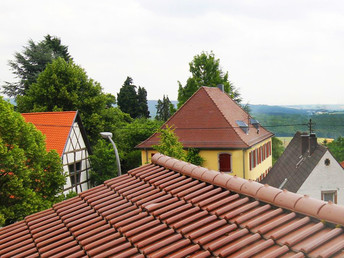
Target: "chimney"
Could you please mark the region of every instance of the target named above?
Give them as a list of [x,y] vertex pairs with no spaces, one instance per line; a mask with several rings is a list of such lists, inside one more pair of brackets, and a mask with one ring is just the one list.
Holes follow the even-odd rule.
[[302,155],[306,152],[308,151],[309,145],[309,136],[306,134],[302,134],[301,137],[301,155]]
[[222,84],[218,84],[217,86],[223,93],[224,91],[224,85]]
[[309,153],[310,151],[309,155],[311,156],[317,147],[318,143],[317,142],[317,138],[315,133],[311,133],[309,137]]

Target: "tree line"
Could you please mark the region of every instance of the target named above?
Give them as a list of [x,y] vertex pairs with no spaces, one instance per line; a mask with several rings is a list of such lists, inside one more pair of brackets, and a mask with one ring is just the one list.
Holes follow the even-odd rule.
[[[90,158],[92,168],[91,177],[93,185],[101,184],[105,180],[116,176],[117,172],[116,162],[111,143],[101,139],[99,132],[105,131],[112,132],[119,151],[122,170],[127,171],[141,165],[141,152],[134,147],[161,127],[161,125],[177,110],[165,94],[156,106],[157,114],[154,119],[150,118],[147,102],[147,92],[144,87],[136,86],[132,78],[128,75],[116,96],[112,94],[104,92],[100,84],[88,76],[86,72],[81,66],[76,64],[66,45],[57,37],[47,35],[40,42],[29,41],[22,51],[14,53],[14,59],[9,61],[9,66],[16,78],[16,82],[5,82],[2,86],[2,93],[16,100],[16,108],[0,98],[0,171],[0,226],[10,223],[23,218],[27,215],[49,207],[54,203],[66,197],[57,194],[62,188],[65,182],[65,177],[62,173],[60,158],[55,151],[46,152],[43,135],[32,126],[26,123],[18,112],[38,112],[78,110],[90,142],[93,153]],[[228,79],[228,72],[223,72],[220,68],[220,62],[213,53],[202,52],[194,57],[189,64],[191,76],[187,80],[184,86],[179,82],[178,97],[178,108],[202,86],[216,87],[219,83],[224,85],[225,91],[239,103],[241,102],[240,94]],[[181,158],[194,163],[201,162],[197,155],[197,150],[191,150],[189,155]],[[163,145],[157,148],[163,151]],[[171,135],[166,131],[166,137]]]

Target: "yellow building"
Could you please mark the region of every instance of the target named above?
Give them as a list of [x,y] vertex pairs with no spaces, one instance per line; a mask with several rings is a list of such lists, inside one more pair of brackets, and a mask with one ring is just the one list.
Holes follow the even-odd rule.
[[[272,166],[271,145],[271,139],[273,134],[261,126],[256,120],[251,117],[225,93],[218,88],[210,87],[201,87],[163,126],[168,125],[174,127],[176,134],[186,150],[189,148],[196,148],[200,150],[200,154],[205,160],[203,166],[207,168],[254,180],[262,178]],[[158,133],[156,133],[136,147],[142,150],[142,164],[150,163],[151,157],[156,151],[151,147],[159,143]]]

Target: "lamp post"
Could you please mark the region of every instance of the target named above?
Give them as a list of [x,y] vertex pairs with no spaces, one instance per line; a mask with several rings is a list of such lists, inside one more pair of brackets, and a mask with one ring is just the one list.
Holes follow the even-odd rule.
[[121,169],[119,156],[117,148],[113,140],[112,139],[113,134],[110,132],[101,132],[100,135],[105,139],[110,139],[108,140],[112,143],[116,158],[118,170],[118,176],[121,176]]

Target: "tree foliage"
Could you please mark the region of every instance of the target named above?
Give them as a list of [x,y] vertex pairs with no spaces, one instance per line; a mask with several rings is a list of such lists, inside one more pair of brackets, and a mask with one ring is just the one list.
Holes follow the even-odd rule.
[[159,98],[158,103],[156,106],[157,112],[155,119],[162,121],[166,121],[174,114],[176,110],[174,106],[169,99],[168,96],[163,95],[163,99],[162,102]]
[[166,125],[167,126],[163,129],[159,129],[158,131],[160,140],[158,145],[154,145],[153,148],[162,154],[181,160],[185,160],[186,155],[183,149],[183,145],[182,144],[179,140],[177,135],[175,135],[174,131],[175,129]]
[[344,161],[344,138],[340,136],[335,140],[334,140],[326,145],[333,155],[338,162],[340,162]]
[[93,154],[89,156],[92,167],[90,172],[90,176],[91,184],[94,186],[102,184],[106,180],[116,177],[118,173],[116,157],[115,156],[112,144],[104,139],[100,139],[94,147],[93,150]]
[[46,65],[52,62],[56,58],[60,57],[67,61],[73,60],[68,52],[68,47],[61,44],[61,40],[59,38],[46,35],[42,41],[36,43],[32,40],[29,40],[27,46],[24,46],[24,49],[22,53],[16,52],[14,56],[14,60],[9,60],[9,65],[13,73],[19,81],[13,83],[7,82],[3,86],[3,93],[11,97],[15,97],[19,95],[25,95],[31,84],[35,83],[40,73],[45,69]]
[[84,126],[91,141],[94,145],[99,138],[99,132],[109,129],[118,120],[117,116],[120,115],[127,121],[131,121],[130,117],[123,114],[116,108],[112,107],[116,98],[109,94],[104,94],[99,83],[94,81],[88,77],[86,73],[82,68],[71,61],[67,62],[63,59],[59,57],[50,64],[48,64],[46,68],[39,76],[36,83],[32,83],[25,96],[17,96],[17,107],[20,112],[29,112],[62,111],[79,110]]
[[147,94],[146,90],[142,87],[138,87],[138,91],[136,92],[137,87],[133,84],[133,80],[131,77],[127,77],[117,96],[117,103],[120,109],[124,112],[129,114],[133,118],[138,118],[142,117],[149,118],[149,114],[147,100]]
[[200,156],[199,151],[200,153],[200,150],[195,148],[189,148],[186,155],[185,161],[186,161],[193,164],[198,166],[202,166],[205,160],[204,158]]
[[30,214],[50,207],[54,203],[61,200],[62,196],[58,197],[56,196],[63,188],[65,181],[65,177],[62,173],[62,165],[59,156],[56,151],[47,152],[43,135],[32,124],[26,123],[21,115],[13,110],[13,106],[0,98],[0,225],[9,224],[21,219]]
[[127,171],[141,165],[141,151],[136,149],[135,150],[135,146],[150,137],[152,133],[162,126],[162,122],[160,121],[143,118],[135,119],[132,123],[129,123],[120,128],[115,129],[114,135],[118,147],[121,160],[121,166],[123,171]]
[[201,54],[194,56],[193,60],[189,64],[189,71],[191,72],[192,76],[188,78],[185,87],[179,81],[178,98],[178,108],[182,106],[200,87],[205,86],[212,87],[216,87],[220,84],[224,85],[225,92],[229,94],[232,99],[239,103],[241,102],[240,94],[235,88],[233,84],[229,81],[228,76],[228,72],[224,73],[220,66],[220,60],[215,58],[214,52],[206,53],[208,52],[202,52]]
[[283,142],[279,139],[275,137],[272,137],[272,163],[273,165],[277,162],[278,158],[282,155],[285,149],[283,145]]

